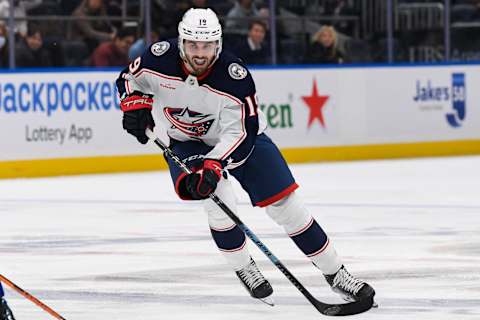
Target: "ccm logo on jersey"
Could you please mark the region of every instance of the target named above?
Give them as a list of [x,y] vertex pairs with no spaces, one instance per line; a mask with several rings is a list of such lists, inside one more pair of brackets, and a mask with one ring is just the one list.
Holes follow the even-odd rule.
[[244,79],[248,74],[248,71],[238,63],[231,63],[228,68],[229,74],[233,79],[238,80]]

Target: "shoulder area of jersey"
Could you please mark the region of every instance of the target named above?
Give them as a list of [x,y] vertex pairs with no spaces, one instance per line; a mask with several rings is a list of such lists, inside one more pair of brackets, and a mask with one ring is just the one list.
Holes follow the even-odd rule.
[[168,52],[173,45],[172,41],[168,41],[164,40],[166,41],[161,41],[153,43],[150,47],[149,49],[151,54],[157,57],[163,56],[164,54]]
[[239,58],[228,52],[222,52],[222,53],[218,61],[222,68],[226,68],[229,76],[231,79],[239,81],[245,79],[250,74],[247,68]]
[[178,44],[176,39],[167,39],[169,40],[164,40],[153,43],[147,48],[146,53],[150,56],[154,58],[164,57],[174,55],[178,55]]

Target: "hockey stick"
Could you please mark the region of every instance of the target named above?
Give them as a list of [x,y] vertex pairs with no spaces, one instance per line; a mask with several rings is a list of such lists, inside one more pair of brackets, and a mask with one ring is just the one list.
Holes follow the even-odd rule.
[[[373,306],[374,302],[373,298],[366,299],[354,302],[339,304],[331,304],[322,302],[316,299],[293,275],[283,264],[266,246],[237,216],[215,193],[209,194],[210,199],[216,203],[235,223],[250,239],[288,279],[306,298],[320,313],[329,316],[342,316],[358,314],[369,310]],[[146,129],[146,134],[157,146],[161,148],[165,155],[174,162],[185,174],[191,174],[192,172],[173,152],[170,148],[163,143],[150,129]]]
[[67,320],[64,318],[52,309],[30,294],[2,275],[0,273],[0,281],[4,283],[14,290],[16,291],[27,299],[34,303],[55,318],[59,320]]

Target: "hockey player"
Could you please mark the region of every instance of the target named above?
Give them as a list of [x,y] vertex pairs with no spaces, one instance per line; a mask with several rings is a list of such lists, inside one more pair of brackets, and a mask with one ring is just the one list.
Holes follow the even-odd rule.
[[1,282],[0,283],[0,320],[15,320],[14,316],[5,299],[4,298],[4,291]]
[[244,232],[207,196],[213,191],[236,213],[236,201],[230,180],[232,176],[238,180],[251,199],[252,205],[266,208],[267,214],[282,227],[299,248],[324,275],[330,287],[348,301],[357,301],[366,298],[373,298],[375,292],[370,285],[354,277],[347,271],[326,234],[308,211],[300,198],[295,192],[298,187],[284,159],[276,146],[265,133],[266,123],[263,113],[258,107],[255,85],[250,73],[240,60],[230,53],[222,50],[222,30],[217,17],[211,9],[189,9],[178,26],[178,39],[154,43],[144,54],[122,71],[117,81],[123,115],[123,128],[144,144],[149,140],[144,130],[155,126],[154,119],[164,126],[170,139],[170,147],[195,173],[188,175],[182,173],[171,160],[167,160],[175,189],[180,198],[186,200],[204,200],[204,206],[214,241],[252,297],[271,304],[272,287],[260,272],[248,251]]

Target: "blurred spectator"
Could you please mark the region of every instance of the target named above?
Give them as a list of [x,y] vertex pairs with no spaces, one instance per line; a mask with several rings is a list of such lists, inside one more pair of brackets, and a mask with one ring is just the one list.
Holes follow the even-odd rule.
[[9,15],[9,0],[0,0],[0,17],[3,18],[7,18]]
[[307,52],[305,62],[310,63],[339,64],[343,63],[345,59],[344,55],[341,51],[338,46],[337,37],[337,33],[332,26],[322,26],[318,32],[313,36],[312,40],[313,40]]
[[[25,18],[27,15],[27,11],[35,8],[41,5],[43,0],[14,0],[14,18]],[[25,36],[27,33],[27,20],[17,20],[15,23],[15,32],[20,34],[21,36]],[[0,18],[5,18],[9,17],[9,0],[0,0]]]
[[270,12],[269,8],[264,6],[264,7],[259,8],[258,15],[258,19],[259,19],[264,22],[265,26],[267,31],[270,30]]
[[235,51],[236,55],[242,59],[245,63],[250,64],[264,64],[268,63],[269,52],[265,43],[264,43],[266,32],[266,25],[262,21],[258,20],[251,21],[247,37],[239,44]]
[[6,68],[9,66],[8,51],[8,32],[6,27],[4,23],[0,22],[0,68]]
[[28,28],[28,31],[26,35],[20,39],[15,48],[16,60],[16,67],[47,67],[52,66],[52,61],[50,56],[48,52],[45,48],[43,44],[43,37],[41,31],[33,25]]
[[226,18],[226,22],[225,26],[228,32],[232,33],[236,33],[247,34],[250,20],[247,18],[254,18],[259,17],[259,13],[257,8],[253,2],[253,0],[237,0],[234,6],[228,13]]
[[102,43],[96,48],[91,57],[91,66],[97,66],[95,67],[106,66],[123,66],[129,64],[128,54],[129,50],[135,39],[135,34],[134,30],[128,28],[124,28],[119,30],[115,36],[111,41]]
[[[75,21],[76,29],[72,38],[78,37],[76,40],[84,40],[91,51],[99,45],[99,43],[112,40],[114,35],[113,27],[107,19],[107,12],[105,4],[103,0],[84,0],[74,12],[73,15],[79,19]],[[83,18],[96,17],[101,19],[95,20],[87,20]]]
[[[145,36],[143,36],[133,43],[130,48],[128,53],[128,57],[130,61],[132,61],[139,56],[141,56],[147,47],[147,42]],[[161,32],[156,30],[152,30],[151,33],[151,43],[154,43],[159,41]]]

